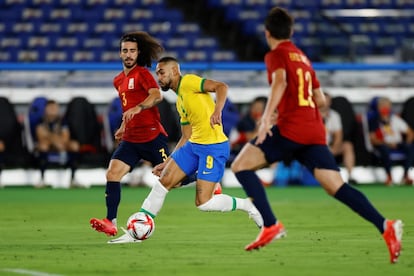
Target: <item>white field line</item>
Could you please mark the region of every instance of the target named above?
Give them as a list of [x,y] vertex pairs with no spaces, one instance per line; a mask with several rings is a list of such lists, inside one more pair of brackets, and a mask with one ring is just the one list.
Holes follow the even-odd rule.
[[17,268],[4,268],[6,269],[2,269],[2,271],[15,273],[18,274],[28,275],[35,276],[62,276],[64,275],[58,274],[52,274],[40,271],[29,270],[25,269]]

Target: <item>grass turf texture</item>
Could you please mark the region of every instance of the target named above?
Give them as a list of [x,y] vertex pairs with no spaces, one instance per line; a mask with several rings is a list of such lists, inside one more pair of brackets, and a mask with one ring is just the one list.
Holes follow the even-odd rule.
[[[107,238],[104,234],[94,232],[89,225],[89,219],[96,216],[100,218],[105,216],[104,187],[96,187],[84,190],[36,189],[28,187],[8,187],[0,191],[0,275],[17,275],[5,269],[22,269],[60,275],[258,275],[397,275],[414,275],[414,261],[413,225],[414,217],[414,189],[410,187],[387,187],[373,185],[360,188],[385,216],[392,218],[402,218],[405,224],[405,231],[402,255],[398,264],[391,266],[385,243],[375,228],[340,203],[326,195],[320,187],[267,188],[268,196],[277,215],[287,227],[288,236],[254,252],[245,252],[243,247],[257,236],[258,230],[246,214],[240,211],[229,213],[203,213],[194,207],[194,187],[172,190],[167,198],[163,209],[155,220],[156,228],[152,237],[140,244],[106,244]],[[150,189],[125,187],[122,191],[122,199],[119,211],[118,225],[124,225],[129,215],[137,210]],[[244,197],[242,189],[223,189],[228,194]]]

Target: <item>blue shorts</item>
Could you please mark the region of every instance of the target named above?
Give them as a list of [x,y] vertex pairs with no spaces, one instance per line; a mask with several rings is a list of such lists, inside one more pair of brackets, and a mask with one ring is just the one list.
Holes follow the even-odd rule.
[[125,141],[121,141],[121,142],[112,155],[111,159],[117,159],[122,161],[130,166],[132,170],[141,159],[151,162],[153,166],[162,163],[169,155],[169,151],[167,143],[167,138],[164,134],[160,134],[153,140],[148,142],[142,143],[133,143]]
[[[257,145],[265,155],[266,161],[270,164],[277,161],[292,160],[296,160],[304,165],[313,173],[315,168],[322,169],[326,169],[340,171],[337,164],[327,145],[311,144],[303,144],[297,143],[281,135],[277,125],[272,128],[273,136],[267,136],[262,144]],[[255,138],[250,143],[254,144],[257,138]]]
[[188,142],[172,154],[172,157],[180,168],[182,169],[187,176],[191,175],[197,172],[197,179],[200,179],[212,182],[219,182],[223,176],[226,162],[229,157],[230,149],[229,142],[227,141],[222,143],[205,145]]

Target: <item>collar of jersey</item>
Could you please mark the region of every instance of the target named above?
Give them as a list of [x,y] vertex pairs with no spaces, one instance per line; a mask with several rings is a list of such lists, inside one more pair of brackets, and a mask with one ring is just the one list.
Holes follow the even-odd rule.
[[183,77],[180,75],[179,84],[178,82],[176,94],[179,95],[179,91],[181,83]]

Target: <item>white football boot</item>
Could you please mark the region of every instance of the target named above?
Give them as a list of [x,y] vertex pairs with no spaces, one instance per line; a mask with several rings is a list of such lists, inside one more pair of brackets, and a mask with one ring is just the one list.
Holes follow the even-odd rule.
[[121,228],[124,233],[123,235],[115,239],[110,240],[106,243],[110,244],[114,244],[131,243],[139,243],[143,241],[139,240],[138,240],[134,238],[129,234],[127,230],[122,227]]

